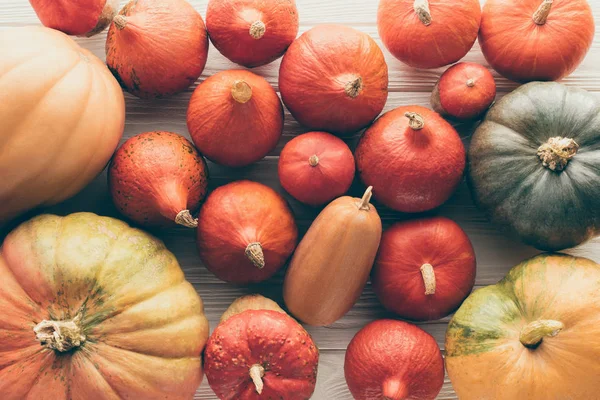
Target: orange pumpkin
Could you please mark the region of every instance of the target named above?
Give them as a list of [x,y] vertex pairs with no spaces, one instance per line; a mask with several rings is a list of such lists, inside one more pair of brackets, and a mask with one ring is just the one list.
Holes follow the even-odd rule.
[[8,28],[0,33],[0,122],[0,223],[37,206],[55,204],[73,196],[102,171],[118,144],[124,128],[125,106],[122,90],[102,61],[61,32],[43,27]]
[[193,287],[185,279],[176,259],[159,240],[118,220],[87,213],[79,213],[63,217],[43,215],[24,223],[7,236],[0,251],[0,358],[0,392],[3,400],[37,399],[46,400],[89,399],[191,399],[202,379],[201,353],[208,338],[208,323],[203,311],[203,303]]

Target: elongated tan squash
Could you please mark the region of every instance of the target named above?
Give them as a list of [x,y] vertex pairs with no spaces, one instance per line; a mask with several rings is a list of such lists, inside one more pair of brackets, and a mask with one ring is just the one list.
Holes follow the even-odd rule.
[[313,223],[299,245],[291,261],[284,283],[284,300],[290,312],[296,317],[306,323],[317,326],[329,325],[347,313],[358,299],[368,279],[378,248],[382,233],[381,220],[374,206],[369,203],[373,187],[369,187],[361,199],[346,196],[336,199],[324,209]]

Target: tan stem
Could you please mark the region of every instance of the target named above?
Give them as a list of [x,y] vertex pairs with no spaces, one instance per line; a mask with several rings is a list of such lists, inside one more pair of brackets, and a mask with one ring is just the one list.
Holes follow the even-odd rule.
[[409,125],[411,129],[416,130],[420,130],[424,128],[425,124],[423,117],[419,114],[412,112],[405,112],[405,116],[409,119]]
[[406,386],[401,380],[394,378],[390,378],[385,380],[383,384],[382,389],[383,400],[405,400],[408,396],[408,391]]
[[415,0],[413,5],[415,13],[416,13],[419,19],[425,26],[429,26],[432,22],[432,18],[429,6],[429,0]]
[[182,210],[176,215],[175,222],[180,225],[190,228],[196,228],[198,225],[198,219],[194,218],[191,214],[189,210]]
[[315,154],[310,157],[308,161],[310,166],[312,167],[316,167],[318,165],[319,161],[319,159],[317,155]]
[[532,20],[538,25],[544,25],[546,22],[552,7],[553,1],[554,0],[544,0],[533,15]]
[[360,201],[357,205],[360,211],[361,210],[370,210],[370,202],[372,195],[372,191],[373,187],[369,186],[364,193]]
[[356,98],[360,93],[362,91],[363,85],[362,77],[358,76],[357,77],[350,81],[346,83],[345,88],[345,92],[348,96],[352,98]]
[[553,171],[557,171],[559,172],[565,169],[568,163],[577,153],[579,146],[573,139],[560,137],[553,137],[539,147],[537,153],[538,156],[541,161],[543,166]]
[[475,80],[473,79],[468,79],[466,83],[466,86],[469,87],[474,87],[475,85]]
[[231,90],[231,94],[234,100],[242,104],[247,103],[252,97],[252,89],[249,84],[242,80],[236,80],[232,86]]
[[55,350],[59,352],[66,352],[81,346],[85,342],[86,338],[82,331],[80,323],[80,314],[73,319],[61,321],[44,320],[37,324],[33,329],[36,336],[36,340],[49,349]]
[[264,376],[265,372],[264,367],[258,364],[253,364],[249,370],[249,374],[255,386],[256,390],[256,391],[259,395],[262,393],[264,386],[262,379]]
[[519,340],[525,347],[532,348],[538,347],[541,343],[544,337],[554,337],[564,328],[564,324],[562,322],[554,320],[538,320],[528,324],[521,330]]
[[265,33],[266,29],[265,25],[262,21],[258,20],[251,24],[249,31],[250,36],[255,39],[259,39],[263,37]]
[[435,294],[436,290],[436,281],[434,269],[432,265],[428,263],[421,265],[420,269],[424,283],[425,287],[425,295],[431,295]]
[[256,267],[260,269],[264,268],[265,262],[263,250],[261,244],[258,242],[254,242],[249,244],[248,244],[245,250],[245,255]]
[[127,18],[123,15],[119,14],[114,17],[113,21],[118,29],[121,30],[125,28],[127,24]]

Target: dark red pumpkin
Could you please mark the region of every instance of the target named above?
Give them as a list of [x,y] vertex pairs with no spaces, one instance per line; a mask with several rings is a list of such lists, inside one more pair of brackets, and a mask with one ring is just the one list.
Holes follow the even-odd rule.
[[299,20],[295,0],[210,0],[207,8],[206,23],[210,38],[215,47],[229,60],[247,67],[255,67],[269,63],[282,56],[286,50],[296,37],[299,27]]
[[275,91],[264,78],[245,70],[232,70],[220,72],[208,78],[196,88],[191,98],[187,114],[187,123],[190,134],[197,148],[210,160],[226,166],[239,167],[248,165],[261,159],[275,148],[282,134],[284,118],[283,107]]
[[592,10],[587,0],[487,0],[483,9],[479,42],[485,58],[494,69],[507,78],[521,82],[558,80],[572,73],[582,61],[592,44],[595,32],[595,26]]
[[205,372],[210,386],[220,400],[252,400],[269,399],[308,400],[315,390],[319,353],[318,349],[310,336],[305,329],[270,300],[258,295],[249,295],[236,300],[225,313],[220,323],[209,338],[205,351]]
[[279,74],[279,86],[283,102],[295,118],[302,124],[312,129],[344,134],[356,132],[371,123],[381,112],[387,100],[388,70],[382,51],[370,36],[352,28],[340,25],[321,25],[309,30],[292,43],[282,61]]
[[70,35],[85,36],[92,36],[104,30],[111,22],[118,10],[119,4],[119,0],[29,0],[37,15],[44,26],[58,30]]
[[377,22],[379,34],[385,45],[392,54],[401,61],[412,67],[419,68],[438,68],[459,61],[468,53],[477,38],[481,19],[481,8],[478,0],[380,0],[379,5]]
[[466,161],[465,150],[457,131],[436,112],[420,106],[403,106],[386,113],[381,117],[365,132],[356,149],[355,156],[358,171],[363,182],[368,186],[373,186],[375,198],[386,206],[401,212],[422,212],[438,207],[450,198],[462,179]]
[[453,221],[444,217],[429,218],[396,223],[384,232],[374,266],[372,280],[373,288],[378,298],[387,309],[406,319],[424,321],[442,318],[456,310],[471,291],[475,282],[476,262],[474,250],[466,233]]
[[192,228],[197,227],[197,221],[192,215],[199,207],[207,192],[208,170],[205,161],[189,141],[182,136],[169,132],[158,131],[143,133],[130,138],[116,151],[108,171],[109,187],[113,201],[120,212],[137,223],[146,226],[167,226],[177,224]]
[[434,110],[444,116],[460,120],[468,120],[480,117],[486,112],[495,100],[496,92],[496,86],[494,78],[487,68],[477,63],[458,63],[445,71],[441,76],[434,88],[431,98],[431,105]]
[[272,189],[260,183],[248,181],[237,181],[218,188],[209,195],[199,214],[197,242],[200,256],[205,266],[219,278],[225,281],[240,284],[254,283],[268,279],[282,267],[295,249],[298,237],[297,227],[292,213],[284,199]]
[[444,382],[444,364],[440,350],[434,338],[423,330],[406,322],[394,320],[378,320],[367,325],[356,334],[347,348],[344,367],[346,382],[355,400],[434,400],[439,393]]
[[351,151],[344,141],[330,134],[323,132],[310,132],[296,137],[286,144],[280,155],[278,167],[279,179],[283,188],[295,198],[304,203],[315,206],[322,205],[346,193],[350,187],[354,178],[355,170],[355,162]]
[[130,0],[114,19],[109,29],[106,44],[106,61],[108,66],[124,88],[129,92],[139,97],[146,98],[165,97],[184,90],[197,80],[203,70],[207,60],[209,43],[205,25],[200,15],[186,0]]

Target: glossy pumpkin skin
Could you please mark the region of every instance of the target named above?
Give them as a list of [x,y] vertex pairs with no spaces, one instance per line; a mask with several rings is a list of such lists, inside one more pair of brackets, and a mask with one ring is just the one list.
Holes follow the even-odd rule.
[[[384,232],[373,270],[372,280],[373,288],[379,299],[387,309],[406,319],[423,321],[440,319],[455,311],[471,291],[475,282],[476,264],[474,249],[468,237],[458,224],[445,217],[434,217],[423,219],[396,223]],[[429,274],[428,269],[434,273]]]
[[[272,399],[308,400],[314,391],[316,383],[319,354],[318,348],[304,328],[280,309],[274,308],[263,299],[266,308],[254,308],[256,300],[250,300],[251,304],[245,305],[246,297],[237,300],[236,312],[218,325],[207,343],[205,367],[208,382],[219,399],[228,400],[249,400]],[[262,368],[261,380],[263,385],[260,395],[248,372],[253,368]]]
[[283,188],[295,198],[304,203],[314,206],[323,205],[344,194],[348,191],[353,181],[355,172],[355,164],[353,154],[346,143],[333,135],[323,132],[310,132],[296,137],[286,144],[281,152],[278,165],[278,173],[280,182]]
[[[595,32],[594,18],[588,1],[584,0],[489,0],[484,4],[479,39],[483,54],[490,65],[503,76],[519,82],[559,80],[573,72],[582,61],[592,44]],[[547,18],[541,25],[534,21],[536,12],[541,7],[545,8],[544,3],[551,6],[545,14]]]
[[[217,188],[209,195],[200,211],[198,222],[198,231],[197,242],[200,256],[205,266],[221,280],[238,284],[246,284],[264,281],[276,273],[285,263],[296,247],[298,236],[298,231],[292,212],[283,198],[271,188],[256,182],[246,181],[238,181]],[[254,252],[262,254],[253,256],[248,254],[254,247]]]
[[247,67],[254,67],[267,64],[282,56],[297,35],[299,27],[299,18],[295,0],[210,0],[207,7],[206,24],[211,41],[220,52],[231,61]]
[[65,0],[29,0],[41,22],[47,27],[59,30],[69,35],[86,36],[92,36],[103,31],[111,22],[113,18],[117,13],[119,5],[119,0],[85,0],[81,1]]
[[28,210],[39,206],[56,204],[76,194],[103,170],[117,146],[123,132],[125,115],[125,105],[121,89],[102,61],[87,50],[79,47],[68,35],[42,26],[4,29],[0,34],[0,50],[3,55],[0,60],[0,120],[0,174],[2,182],[0,186],[0,224]]
[[380,0],[379,4],[377,21],[379,34],[388,50],[397,58],[404,63],[415,68],[438,68],[459,61],[468,53],[477,38],[481,19],[481,8],[478,0]]
[[275,148],[282,134],[284,119],[283,107],[275,91],[264,78],[246,70],[231,70],[220,72],[206,79],[195,90],[191,98],[187,114],[187,123],[190,134],[197,148],[209,159],[219,164],[231,167],[243,167],[260,160]]
[[[600,345],[597,339],[600,332],[600,265],[586,259],[557,254],[545,254],[523,262],[512,269],[504,279],[497,284],[476,291],[466,300],[450,322],[446,338],[446,364],[452,384],[460,399],[529,399],[534,400],[557,399],[591,399],[596,397],[600,386]],[[530,323],[544,320],[558,321],[564,327],[543,337],[536,347],[526,347],[521,343],[522,333]]]
[[132,0],[123,7],[110,26],[106,43],[106,61],[108,66],[124,88],[133,95],[143,98],[157,98],[169,96],[182,91],[189,87],[201,74],[207,61],[209,44],[206,29],[201,16],[186,0]]
[[[0,358],[0,392],[5,400],[36,399],[44,400],[141,398],[148,399],[190,399],[202,380],[201,353],[208,337],[208,322],[203,312],[203,304],[193,287],[186,280],[173,254],[168,251],[162,242],[117,220],[88,213],[78,213],[63,217],[43,215],[22,224],[5,238],[0,254],[0,306],[3,311],[0,317],[0,331],[2,354]],[[77,320],[85,338],[79,345],[64,353],[40,344],[34,331],[44,320],[62,321]]]
[[[600,226],[600,186],[598,174],[600,163],[600,105],[596,97],[584,90],[555,83],[544,83],[532,82],[507,95],[491,108],[484,121],[473,135],[469,151],[469,179],[474,199],[480,208],[488,214],[493,221],[509,229],[526,243],[542,250],[559,250],[576,246],[597,234]],[[544,166],[536,152],[552,137],[562,137],[574,140],[580,147],[562,171],[554,171]]]
[[[438,114],[422,106],[403,106],[388,112],[379,118],[362,136],[355,152],[357,169],[363,182],[367,185],[373,186],[375,198],[388,207],[398,211],[410,213],[427,211],[438,207],[448,200],[461,182],[466,162],[465,149],[458,134],[453,127]],[[405,113],[416,113],[423,118],[424,126],[418,129],[410,127],[412,123]]]
[[495,100],[496,92],[496,86],[494,78],[487,68],[477,63],[458,63],[445,71],[436,84],[432,93],[431,100],[432,108],[441,115],[458,120],[470,120],[475,119],[483,115],[489,108]]
[[352,28],[340,25],[321,25],[307,31],[291,44],[282,61],[279,73],[279,84],[282,100],[296,120],[310,129],[331,132],[343,135],[354,133],[368,125],[380,114],[387,100],[388,72],[382,51],[370,36]]
[[197,221],[190,215],[199,209],[200,203],[206,195],[208,183],[208,169],[204,160],[190,142],[182,136],[171,132],[156,131],[143,133],[130,138],[118,149],[113,158],[108,173],[109,187],[113,201],[121,213],[140,224],[148,226],[173,226],[177,223],[192,228],[197,227]]
[[346,352],[344,367],[345,379],[355,400],[434,400],[441,390],[444,380],[444,364],[440,350],[434,338],[420,328],[402,321],[385,319],[372,322],[360,330],[351,341]]

